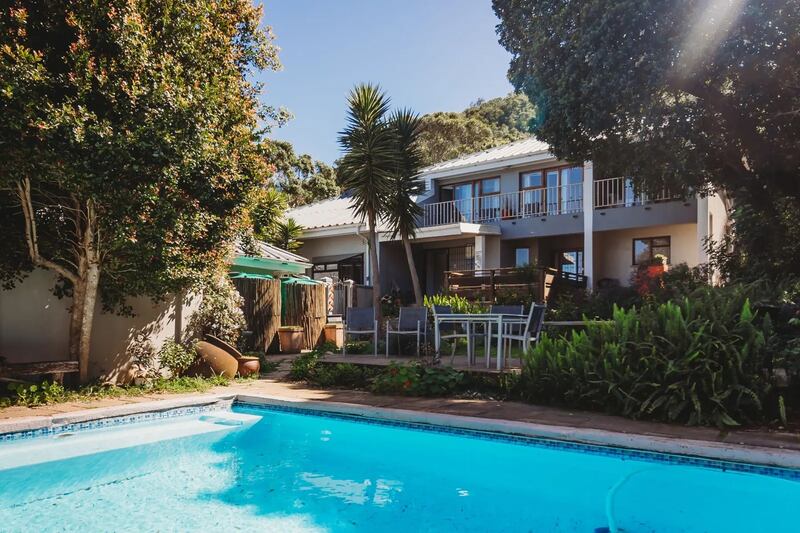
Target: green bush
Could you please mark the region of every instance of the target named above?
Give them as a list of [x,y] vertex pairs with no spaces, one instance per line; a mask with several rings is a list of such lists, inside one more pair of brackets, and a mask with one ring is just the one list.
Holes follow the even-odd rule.
[[769,316],[754,315],[748,297],[749,287],[722,288],[703,287],[678,303],[646,303],[640,308],[625,310],[615,306],[611,323],[587,323],[585,331],[575,331],[568,337],[553,338],[546,335],[525,357],[521,385],[522,394],[530,401],[605,411],[626,416],[692,424],[727,426],[763,421],[768,417],[777,415],[778,398],[767,370],[772,362],[767,348],[775,334]]
[[412,396],[445,396],[453,394],[459,387],[463,379],[463,373],[449,367],[431,367],[417,362],[406,365],[393,363],[381,371],[373,380],[371,391],[382,394],[400,394]]
[[216,336],[232,345],[236,345],[246,324],[242,309],[243,299],[227,276],[218,276],[212,280],[204,283],[202,289],[202,299],[199,309],[190,317],[189,328],[195,338],[202,339],[208,334]]
[[486,307],[478,302],[472,302],[461,296],[457,295],[448,295],[440,294],[431,296],[425,295],[423,303],[427,308],[432,309],[433,305],[446,306],[450,306],[453,313],[461,314],[462,313],[479,313],[487,311]]
[[320,357],[320,353],[316,351],[311,351],[300,355],[291,362],[290,370],[288,374],[289,379],[296,381],[305,381],[310,379],[318,364]]
[[177,377],[187,370],[195,360],[197,355],[194,349],[185,346],[172,339],[168,339],[163,345],[159,353],[159,360],[162,367],[167,368],[170,372],[172,377]]
[[28,385],[17,383],[10,383],[7,388],[15,394],[10,400],[9,404],[32,406],[47,405],[66,401],[67,393],[61,383],[45,381],[39,384],[34,384]]
[[374,372],[372,368],[364,366],[344,363],[339,363],[335,364],[319,364],[309,376],[308,381],[313,384],[323,387],[338,387],[354,389],[362,389],[367,387]]

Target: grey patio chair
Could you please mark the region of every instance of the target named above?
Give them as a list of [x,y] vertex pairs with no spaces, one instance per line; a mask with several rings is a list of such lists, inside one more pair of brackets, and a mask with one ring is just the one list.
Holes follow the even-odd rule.
[[[467,362],[471,365],[472,357],[472,342],[471,335],[467,324],[444,323],[439,326],[439,340],[456,340],[460,338],[466,339],[467,343]],[[451,306],[433,305],[432,307],[434,319],[439,315],[453,314]],[[456,342],[452,342],[451,365],[454,361],[456,348]]]
[[521,342],[524,353],[530,348],[531,342],[536,343],[539,339],[542,330],[546,308],[546,304],[537,304],[533,303],[531,307],[525,322],[516,324],[512,323],[508,324],[508,331],[504,331],[504,339]]
[[346,355],[347,338],[348,334],[359,335],[369,335],[372,337],[373,351],[373,355],[377,356],[378,321],[375,317],[375,313],[373,308],[361,307],[349,307],[346,311],[346,319],[344,327],[343,338],[342,355]]
[[396,329],[392,329],[390,319],[386,319],[386,357],[389,357],[389,343],[390,335],[396,335],[398,342],[398,354],[400,345],[400,337],[403,335],[416,335],[416,356],[419,357],[420,351],[420,338],[423,337],[427,341],[427,307],[400,307],[399,316]]
[[[521,319],[524,314],[524,305],[491,305],[489,313],[491,314],[516,315]],[[485,325],[482,332],[472,331],[470,335],[474,338],[478,338],[483,337],[486,344],[490,342],[489,333],[491,330],[492,336],[497,334],[497,325],[492,323],[488,329]]]

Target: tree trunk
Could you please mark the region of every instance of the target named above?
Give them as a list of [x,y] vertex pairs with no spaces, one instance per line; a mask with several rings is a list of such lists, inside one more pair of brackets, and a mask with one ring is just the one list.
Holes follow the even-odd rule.
[[415,298],[416,306],[419,307],[423,305],[423,295],[412,251],[409,237],[405,233],[401,237],[405,251],[410,272]]
[[371,274],[373,290],[372,296],[374,313],[380,327],[382,321],[380,284],[377,245],[378,244],[377,233],[375,229],[376,218],[374,212],[369,215],[369,245]]
[[94,312],[96,304],[100,275],[100,269],[98,264],[94,263],[90,263],[85,281],[85,289],[83,301],[78,355],[80,383],[84,384],[88,382],[88,377],[92,329]]

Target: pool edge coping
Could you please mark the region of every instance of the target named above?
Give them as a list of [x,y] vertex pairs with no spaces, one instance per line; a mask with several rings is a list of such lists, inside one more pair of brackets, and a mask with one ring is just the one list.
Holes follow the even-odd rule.
[[367,418],[371,418],[484,432],[610,447],[739,463],[793,469],[800,469],[800,452],[788,449],[639,434],[597,429],[488,418],[333,401],[290,398],[265,394],[240,393],[198,394],[186,397],[88,409],[59,414],[30,417],[0,421],[0,435],[41,430],[111,418],[125,417],[145,413],[157,413],[190,407],[213,406],[217,403],[220,408],[229,408],[237,401],[257,405],[287,407]]

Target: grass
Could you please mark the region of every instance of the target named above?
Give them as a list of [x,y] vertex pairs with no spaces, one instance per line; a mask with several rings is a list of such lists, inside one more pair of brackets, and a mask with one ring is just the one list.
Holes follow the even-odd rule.
[[157,378],[144,385],[135,385],[119,386],[98,384],[88,385],[75,390],[67,389],[57,383],[44,382],[39,384],[27,385],[11,384],[7,392],[8,396],[0,396],[0,408],[14,405],[31,406],[36,406],[67,402],[86,402],[99,399],[142,396],[148,394],[186,393],[191,392],[205,392],[216,386],[228,385],[233,381],[244,381],[240,378],[232,380],[222,376],[216,376],[209,378],[197,377]]

